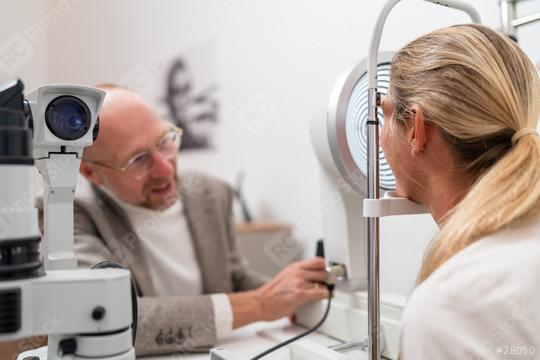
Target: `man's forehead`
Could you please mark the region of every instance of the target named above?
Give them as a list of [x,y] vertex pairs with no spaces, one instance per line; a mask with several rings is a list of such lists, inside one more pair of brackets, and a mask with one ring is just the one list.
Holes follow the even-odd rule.
[[113,114],[119,111],[129,111],[134,108],[145,107],[149,107],[143,99],[137,94],[131,91],[124,89],[110,89],[106,90],[106,95],[101,109],[101,113],[107,113],[111,112]]
[[114,151],[106,156],[112,159],[120,159],[139,149],[144,147],[149,142],[155,141],[155,137],[162,133],[163,129],[163,125],[156,113],[138,95],[126,90],[121,89],[108,92],[100,113],[100,133],[95,144],[108,152],[114,149]]

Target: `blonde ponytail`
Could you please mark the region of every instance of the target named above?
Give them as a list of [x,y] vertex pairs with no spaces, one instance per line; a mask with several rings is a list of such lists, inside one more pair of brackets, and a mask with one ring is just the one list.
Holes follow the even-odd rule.
[[439,30],[423,36],[407,45],[396,54],[392,63],[389,97],[395,106],[394,117],[396,123],[407,127],[407,111],[414,103],[423,109],[427,120],[439,128],[454,152],[462,170],[473,182],[470,190],[460,203],[446,216],[440,231],[427,249],[418,278],[418,284],[423,281],[448,259],[477,240],[505,228],[515,226],[540,216],[540,137],[530,129],[536,129],[540,108],[540,80],[533,64],[518,46],[502,34],[479,25],[460,25]]

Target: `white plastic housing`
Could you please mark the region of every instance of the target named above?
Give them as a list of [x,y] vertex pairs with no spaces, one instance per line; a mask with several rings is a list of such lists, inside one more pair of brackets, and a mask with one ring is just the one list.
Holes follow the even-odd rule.
[[[0,282],[0,291],[20,289],[21,297],[21,327],[18,332],[7,335],[0,335],[0,341],[23,338],[39,334],[56,335],[86,333],[112,332],[130,327],[132,322],[131,289],[131,280],[129,271],[121,269],[82,269],[80,270],[66,270],[48,271],[46,276],[25,280]],[[92,320],[92,310],[98,306],[103,306],[106,310],[105,316],[100,321]]]
[[[92,144],[93,140],[93,129],[96,123],[105,94],[104,90],[78,85],[48,85],[37,88],[25,96],[31,108],[33,123],[33,153],[35,159],[47,157],[50,152],[61,152],[61,146],[65,146],[66,152],[75,152],[80,157],[84,148]],[[80,139],[71,141],[61,139],[54,135],[47,126],[45,122],[45,114],[48,106],[55,98],[66,95],[74,96],[84,102],[89,108],[91,115],[91,122],[89,131]]]
[[[363,138],[362,129],[355,126],[364,126],[365,118],[358,118],[363,114],[360,102],[364,101],[367,106],[367,99],[354,94],[363,94],[363,88],[358,88],[360,80],[366,80],[367,62],[364,60],[347,70],[337,81],[331,94],[328,113],[324,116],[314,118],[311,124],[311,134],[312,144],[320,165],[321,203],[323,227],[323,235],[325,243],[325,255],[328,262],[344,264],[347,269],[347,281],[338,283],[338,286],[353,290],[365,289],[367,282],[367,221],[363,216],[363,205],[366,189],[366,166],[362,166],[366,154],[361,151]],[[385,171],[381,172],[382,183],[390,188],[394,183],[393,175],[386,164]],[[381,64],[388,67],[393,53],[386,52],[380,54]],[[384,86],[386,80],[382,79],[380,85]]]
[[34,170],[32,165],[2,165],[0,168],[0,178],[2,182],[0,189],[0,241],[34,237],[39,236],[38,217],[34,202],[35,197],[34,190]]

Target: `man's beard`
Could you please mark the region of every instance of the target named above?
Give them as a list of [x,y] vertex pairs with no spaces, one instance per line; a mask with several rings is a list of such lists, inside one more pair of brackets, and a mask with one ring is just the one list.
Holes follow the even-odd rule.
[[[145,202],[141,206],[156,210],[165,210],[172,206],[178,200],[179,196],[177,186],[177,178],[176,173],[172,179],[168,179],[166,182],[162,181],[157,182],[150,185]],[[152,196],[155,195],[151,192],[155,189],[159,189],[167,185],[172,186],[165,196],[160,196],[156,198]]]

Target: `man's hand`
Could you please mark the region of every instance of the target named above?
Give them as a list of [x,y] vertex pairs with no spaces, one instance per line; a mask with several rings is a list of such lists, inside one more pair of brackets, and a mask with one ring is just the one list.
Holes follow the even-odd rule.
[[328,297],[328,291],[324,284],[326,279],[325,262],[323,258],[317,257],[311,259],[294,263],[282,270],[273,280],[253,291],[243,293],[229,294],[234,318],[233,328],[236,328],[255,321],[270,321],[294,314],[297,309],[310,302],[323,299]]
[[324,258],[316,257],[311,259],[291,264],[279,273],[273,280],[256,290],[262,309],[263,320],[270,321],[294,314],[297,309],[310,302],[323,299],[328,297],[328,291],[324,285],[326,277]]

